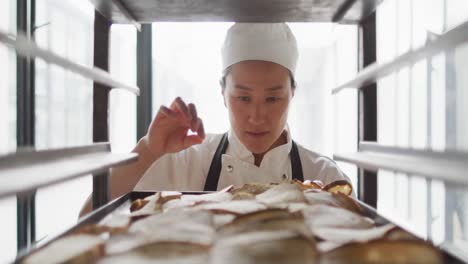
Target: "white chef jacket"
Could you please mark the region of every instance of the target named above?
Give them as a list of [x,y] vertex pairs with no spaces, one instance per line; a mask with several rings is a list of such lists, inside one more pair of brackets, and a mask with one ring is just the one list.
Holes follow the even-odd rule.
[[[150,166],[136,185],[134,190],[141,191],[173,190],[182,191],[203,191],[212,160],[223,134],[207,134],[205,140],[200,144],[196,145],[177,153],[167,154],[158,159]],[[228,139],[229,143],[226,153],[222,155],[222,166],[217,189],[220,190],[230,185],[239,186],[246,183],[256,182],[261,183],[281,182],[292,179],[291,161],[289,156],[292,146],[292,140],[289,132],[286,128],[287,143],[274,148],[265,154],[259,167],[254,164],[254,156],[239,140],[231,129],[228,133]],[[350,182],[349,178],[342,172],[332,160],[317,153],[308,150],[296,143],[302,165],[304,180],[320,180],[325,184],[338,180],[346,180]]]

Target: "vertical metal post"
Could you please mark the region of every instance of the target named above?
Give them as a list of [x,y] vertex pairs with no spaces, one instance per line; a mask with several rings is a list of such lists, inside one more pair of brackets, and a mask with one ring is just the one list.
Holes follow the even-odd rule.
[[[110,87],[94,82],[93,87],[93,142],[106,142],[109,140],[108,121],[108,111]],[[111,22],[104,17],[99,12],[95,11],[94,32],[94,66],[107,71],[109,70],[109,41]],[[93,175],[93,193],[92,197],[94,210],[107,203],[109,198],[108,193],[108,172],[97,175]]]
[[[431,147],[433,135],[432,134],[432,113],[433,105],[432,100],[433,96],[432,91],[433,89],[432,76],[434,68],[433,65],[433,59],[432,57],[428,57],[427,59],[426,57],[426,81],[427,85],[426,90],[427,91],[426,106],[427,120],[426,129],[427,133],[426,146]],[[430,42],[431,34],[427,33],[427,37],[426,44]]]
[[[358,102],[359,116],[358,134],[359,136],[358,142],[365,141],[377,141],[377,86],[375,82],[359,90]],[[361,70],[372,63],[376,61],[376,17],[375,12],[360,22],[359,29],[359,68]],[[358,175],[359,179],[358,194],[359,198],[367,204],[376,208],[377,204],[377,173],[359,169]]]
[[[446,132],[445,145],[446,149],[457,149],[457,91],[456,80],[455,57],[455,51],[452,49],[445,52],[445,82],[446,96],[445,101],[446,109],[445,118],[446,122],[445,124]],[[458,213],[461,208],[459,207],[463,202],[462,191],[456,189],[457,186],[453,184],[445,183],[446,194],[445,205],[445,241],[453,241],[454,237],[453,223],[454,219],[454,214]]]
[[140,95],[137,99],[137,140],[144,136],[152,119],[152,24],[143,24],[140,32],[137,33],[137,84],[140,89]]
[[[35,74],[34,59],[27,57],[17,56],[17,148],[34,147],[35,141],[35,124],[34,120],[35,114]],[[35,239],[35,191],[25,193],[17,194],[17,247],[18,251],[29,247]],[[17,31],[25,34],[28,38],[33,39],[33,30],[35,22],[35,0],[17,0]]]
[[[427,94],[427,105],[426,109],[427,115],[427,138],[426,145],[431,147],[432,137],[432,111],[433,107],[432,100],[433,95],[432,94],[432,90],[433,86],[432,81],[432,74],[433,70],[432,61],[432,57],[428,57],[426,63],[426,72]],[[432,239],[432,220],[433,222],[432,215],[432,194],[431,189],[433,181],[429,178],[425,178],[427,192],[426,193],[427,208],[426,227],[427,239]],[[410,208],[407,209],[411,212]]]
[[[457,149],[457,89],[455,59],[455,49],[449,49],[444,52],[445,58],[445,139],[445,149]],[[455,215],[462,205],[464,197],[459,197],[462,191],[458,189],[456,185],[444,181],[445,193],[446,194],[445,201],[445,242],[452,242],[454,239],[454,223]],[[448,6],[447,1],[443,1],[443,31],[448,30]]]

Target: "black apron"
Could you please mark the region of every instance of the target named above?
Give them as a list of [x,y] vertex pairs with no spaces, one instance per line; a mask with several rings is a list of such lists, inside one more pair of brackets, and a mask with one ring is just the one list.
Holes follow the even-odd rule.
[[[225,154],[229,143],[228,140],[228,133],[225,133],[222,138],[218,146],[211,163],[208,175],[205,182],[204,191],[216,191],[222,167],[222,155]],[[292,178],[302,181],[304,180],[303,175],[302,165],[296,143],[292,140],[292,148],[290,154],[292,170]]]

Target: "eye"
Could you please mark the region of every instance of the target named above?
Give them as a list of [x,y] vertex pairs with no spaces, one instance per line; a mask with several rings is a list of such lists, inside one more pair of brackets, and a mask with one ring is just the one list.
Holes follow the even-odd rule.
[[237,99],[243,102],[250,102],[251,98],[250,100],[250,97],[246,96],[240,96],[236,97],[239,98]]
[[267,102],[272,103],[279,101],[281,99],[278,97],[267,97],[266,100]]

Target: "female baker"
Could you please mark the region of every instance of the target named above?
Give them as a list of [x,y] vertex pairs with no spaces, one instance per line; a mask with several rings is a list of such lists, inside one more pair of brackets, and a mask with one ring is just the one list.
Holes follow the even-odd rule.
[[296,87],[294,76],[298,55],[296,40],[288,26],[283,23],[260,23],[250,24],[236,23],[228,31],[222,49],[222,66],[221,91],[229,116],[231,127],[225,134],[205,134],[202,120],[197,114],[195,105],[186,103],[180,98],[176,98],[169,107],[161,106],[156,116],[150,125],[146,136],[140,139],[133,151],[139,154],[138,162],[112,170],[110,181],[110,197],[114,198],[133,190],[215,191],[230,185],[240,185],[250,182],[270,183],[293,179],[306,180],[319,180],[326,184],[336,180],[349,180],[332,160],[306,149],[293,141],[287,123],[289,106],[294,96]]

